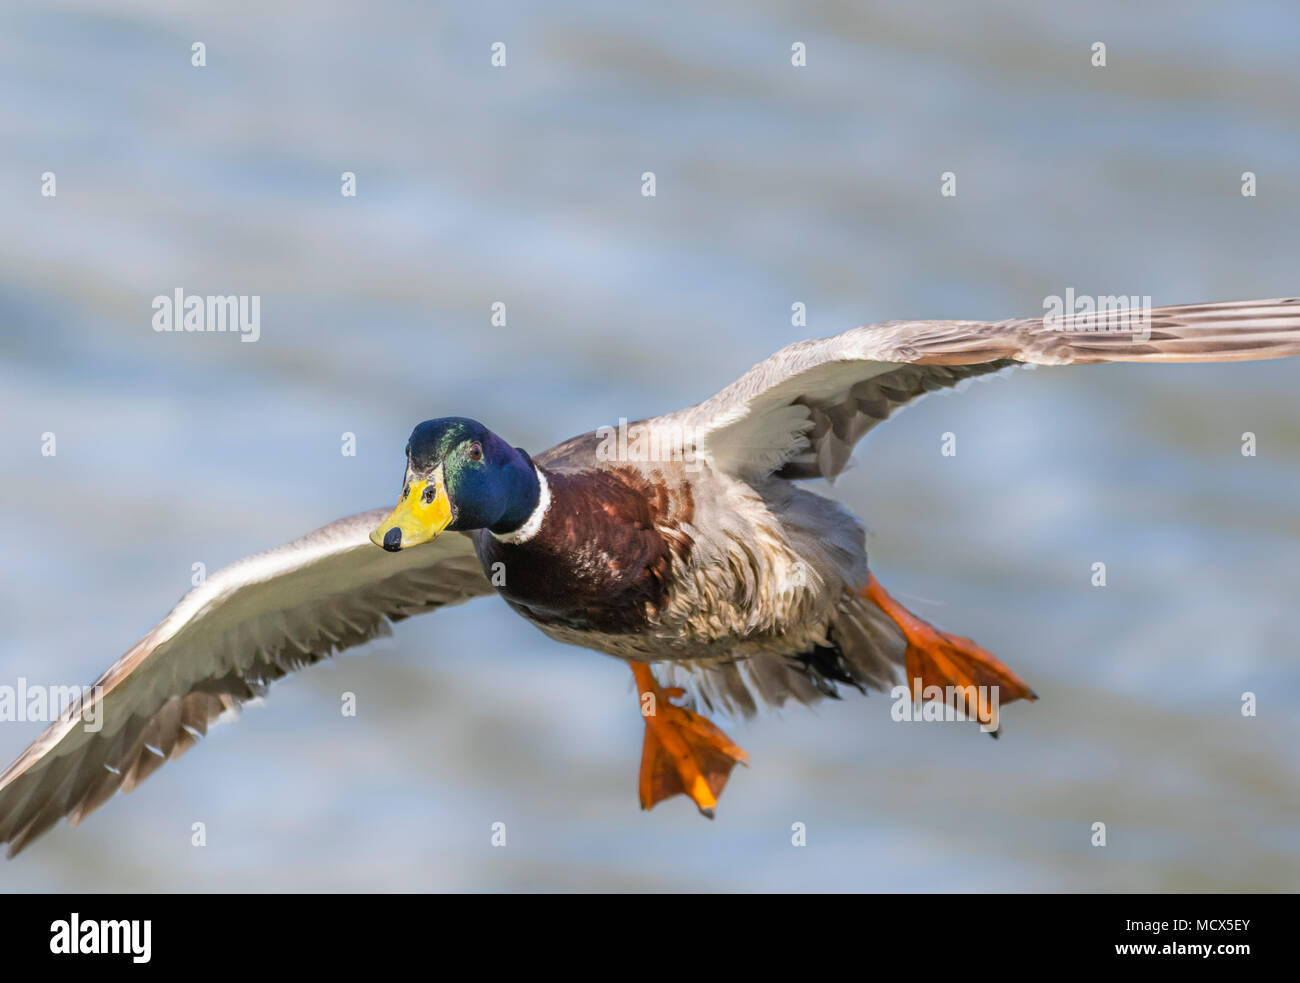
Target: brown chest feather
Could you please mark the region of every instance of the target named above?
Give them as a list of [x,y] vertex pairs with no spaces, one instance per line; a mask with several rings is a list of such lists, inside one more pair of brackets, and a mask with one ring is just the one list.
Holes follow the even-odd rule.
[[687,559],[694,541],[681,527],[693,519],[693,502],[688,484],[673,486],[630,469],[610,469],[546,475],[553,501],[537,535],[523,544],[502,543],[485,531],[478,534],[476,547],[485,572],[512,608],[536,623],[604,633],[629,633],[643,628],[659,610],[672,586],[674,563]]

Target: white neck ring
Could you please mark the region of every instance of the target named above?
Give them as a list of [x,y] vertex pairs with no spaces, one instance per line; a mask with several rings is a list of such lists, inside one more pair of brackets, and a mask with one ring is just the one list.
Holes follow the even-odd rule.
[[541,469],[533,466],[539,485],[539,492],[537,504],[527,520],[516,530],[502,534],[489,531],[494,538],[500,542],[510,544],[520,544],[528,541],[536,536],[551,505],[552,498],[546,478]]

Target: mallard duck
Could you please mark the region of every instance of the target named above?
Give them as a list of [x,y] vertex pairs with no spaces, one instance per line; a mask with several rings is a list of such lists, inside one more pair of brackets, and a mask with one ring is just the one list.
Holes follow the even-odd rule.
[[864,527],[851,512],[799,483],[839,475],[858,440],[900,406],[926,393],[1023,363],[1051,366],[1109,361],[1194,362],[1273,358],[1300,353],[1300,304],[1293,299],[1152,308],[1118,331],[1089,314],[1001,321],[892,321],[786,347],[707,400],[677,413],[583,434],[533,457],[471,418],[447,417],[419,423],[406,445],[406,472],[396,508],[361,512],[217,572],[195,589],[96,681],[85,704],[72,706],[0,775],[0,836],[11,856],[65,815],[75,825],[120,788],[127,791],[196,742],[212,721],[289,672],[372,638],[392,621],[494,593],[549,637],[624,659],[632,669],[645,731],[637,791],[643,809],[682,793],[710,817],[732,771],[747,755],[705,716],[837,697],[843,688],[887,689],[902,670],[915,698],[954,707],[998,733],[984,691],[1002,705],[1036,695],[1013,671],[972,641],[929,625],[893,599],[868,568]]

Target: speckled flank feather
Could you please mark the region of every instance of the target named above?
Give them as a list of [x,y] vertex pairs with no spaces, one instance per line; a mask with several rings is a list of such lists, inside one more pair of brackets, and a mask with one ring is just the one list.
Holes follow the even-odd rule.
[[[884,689],[895,683],[906,645],[895,624],[859,593],[867,578],[864,531],[859,521],[835,502],[773,480],[762,487],[760,494],[737,509],[734,522],[724,539],[710,533],[704,541],[712,552],[695,558],[687,576],[697,585],[678,599],[682,610],[720,612],[715,621],[731,626],[730,638],[721,632],[708,651],[667,663],[665,680],[686,685],[704,707],[749,716],[764,707],[783,707],[789,700],[808,705],[838,692],[834,679],[800,657],[822,647],[839,659],[839,672],[862,689]],[[751,525],[754,535],[747,537],[740,526]]]

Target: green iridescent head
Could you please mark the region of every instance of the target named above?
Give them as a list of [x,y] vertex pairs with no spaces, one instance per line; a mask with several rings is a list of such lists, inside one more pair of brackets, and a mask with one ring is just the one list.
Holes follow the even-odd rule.
[[540,487],[534,466],[525,451],[511,446],[479,422],[468,418],[450,417],[422,422],[414,429],[406,447],[407,464],[401,497],[394,512],[371,533],[370,540],[392,552],[430,541],[445,530],[488,529],[499,534],[515,531],[525,523],[539,501]]

